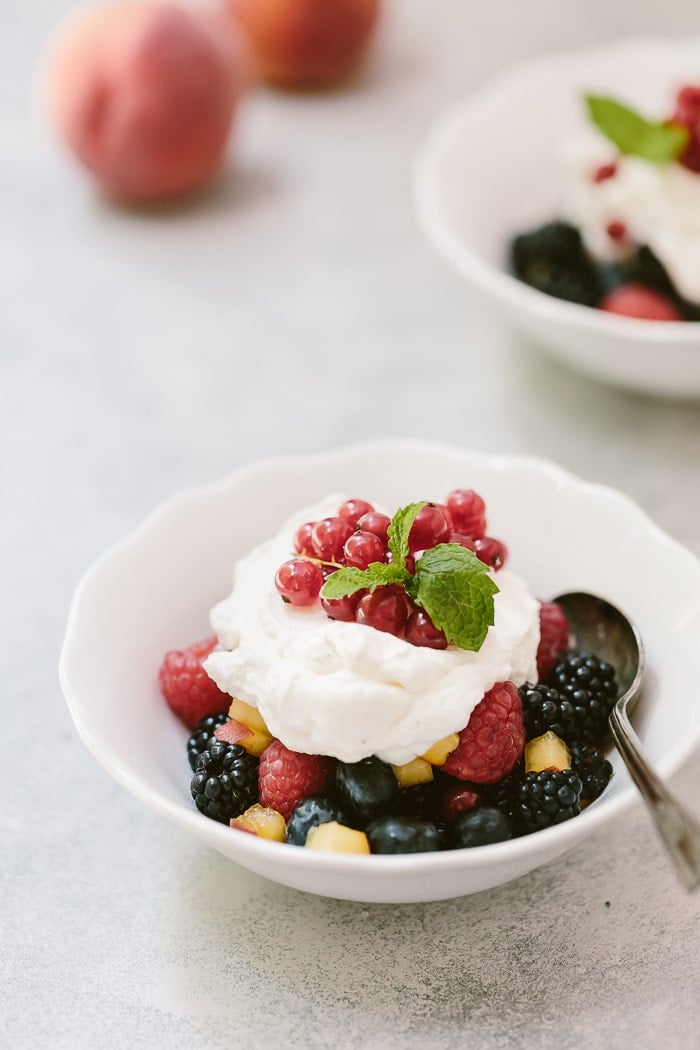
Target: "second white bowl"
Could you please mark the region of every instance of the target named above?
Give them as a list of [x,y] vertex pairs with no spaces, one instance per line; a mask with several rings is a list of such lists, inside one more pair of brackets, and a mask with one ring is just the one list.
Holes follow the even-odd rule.
[[602,47],[546,56],[510,69],[439,118],[417,157],[414,175],[415,199],[420,222],[430,241],[485,298],[521,331],[553,354],[596,378],[633,390],[673,397],[700,397],[700,323],[655,322],[625,318],[550,297],[523,284],[507,272],[508,244],[513,235],[556,217],[560,186],[560,140],[586,125],[581,97],[585,91],[613,95],[651,113],[667,111],[679,85],[700,82],[700,38],[687,40],[633,39]]

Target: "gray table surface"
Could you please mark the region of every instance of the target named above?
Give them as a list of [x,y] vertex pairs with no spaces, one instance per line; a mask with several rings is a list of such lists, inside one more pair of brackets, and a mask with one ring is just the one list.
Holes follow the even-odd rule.
[[[553,458],[580,475],[624,489],[673,535],[700,555],[700,408],[616,393],[555,365],[488,315],[424,241],[412,215],[408,173],[411,158],[435,112],[498,68],[527,54],[639,32],[684,33],[700,29],[696,4],[505,2],[491,5],[395,0],[375,60],[354,89],[316,98],[252,94],[241,114],[230,167],[215,189],[191,206],[151,215],[126,213],[103,204],[55,148],[31,101],[31,79],[41,45],[65,8],[63,0],[36,0],[2,13],[0,176],[2,187],[0,374],[3,755],[4,802],[0,814],[0,1047],[88,1048],[321,1047],[698,1047],[699,900],[678,888],[641,807],[550,866],[490,893],[426,906],[377,907],[315,899],[247,874],[143,807],[104,773],[77,739],[58,686],[57,661],[71,591],[87,564],[167,495],[270,453],[323,450],[357,439],[402,435],[425,436],[483,450],[527,452]],[[699,755],[673,781],[690,801],[700,790]]]

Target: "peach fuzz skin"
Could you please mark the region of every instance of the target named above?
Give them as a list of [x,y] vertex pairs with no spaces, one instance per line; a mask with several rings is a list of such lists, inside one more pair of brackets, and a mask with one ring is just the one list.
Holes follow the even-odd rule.
[[122,3],[79,11],[57,35],[47,58],[44,86],[50,117],[64,140],[108,195],[127,203],[142,204],[176,197],[200,187],[217,171],[222,162],[238,99],[246,83],[245,58],[239,35],[224,11],[188,9],[169,2]]
[[227,0],[230,11],[243,27],[248,35],[260,75],[271,84],[287,88],[311,89],[331,86],[347,78],[356,70],[367,48],[377,21],[381,0]]

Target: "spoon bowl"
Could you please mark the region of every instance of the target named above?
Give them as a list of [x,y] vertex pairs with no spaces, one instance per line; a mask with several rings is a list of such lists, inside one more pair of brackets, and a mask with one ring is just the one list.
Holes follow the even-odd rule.
[[637,627],[618,608],[598,596],[582,592],[571,592],[558,597],[554,600],[564,611],[574,634],[577,647],[589,650],[614,666],[621,696],[630,693],[632,702],[640,695],[645,665],[644,647]]
[[589,650],[615,667],[619,695],[609,719],[612,737],[632,779],[642,795],[679,876],[686,888],[694,890],[700,883],[700,825],[672,795],[651,767],[629,718],[629,712],[641,694],[645,663],[644,649],[639,631],[632,621],[616,607],[598,596],[584,592],[570,592],[553,599],[565,611],[575,647]]

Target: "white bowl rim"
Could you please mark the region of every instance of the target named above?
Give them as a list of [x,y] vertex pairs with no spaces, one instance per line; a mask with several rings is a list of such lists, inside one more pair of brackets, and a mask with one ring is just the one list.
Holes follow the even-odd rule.
[[586,59],[594,59],[622,52],[633,52],[651,48],[679,46],[700,51],[700,36],[678,38],[642,35],[593,46],[545,53],[520,61],[499,72],[468,95],[448,106],[430,128],[413,161],[412,168],[413,193],[419,220],[424,231],[456,268],[493,298],[510,300],[522,310],[538,316],[542,321],[580,326],[594,334],[613,331],[618,338],[637,344],[641,338],[652,345],[656,343],[693,344],[700,340],[700,321],[654,321],[625,317],[555,298],[528,286],[507,271],[487,262],[453,231],[450,224],[443,219],[435,175],[442,158],[461,135],[464,124],[479,114],[482,104],[494,95],[517,90],[520,81]]
[[[86,569],[78,583],[70,605],[59,663],[59,675],[66,701],[80,738],[99,763],[122,786],[158,813],[210,843],[221,843],[221,852],[231,856],[231,829],[199,814],[196,809],[161,795],[136,774],[108,742],[99,741],[82,717],[79,699],[71,684],[70,665],[75,655],[82,606],[89,588],[114,557],[119,556],[157,530],[175,508],[205,496],[214,496],[264,470],[335,461],[367,453],[439,453],[474,457],[494,471],[520,466],[540,471],[556,481],[595,493],[636,514],[656,540],[671,548],[687,562],[689,571],[699,573],[700,564],[693,554],[660,528],[638,504],[615,488],[581,479],[572,472],[544,458],[528,454],[490,453],[424,439],[390,438],[343,445],[327,451],[267,457],[239,467],[218,480],[186,488],[163,500],[138,526],[112,545]],[[583,838],[581,820],[589,825],[586,835],[629,809],[640,799],[632,782],[615,797],[590,806],[574,819],[533,834],[485,846],[403,855],[370,855],[338,854],[295,848],[242,833],[235,837],[236,851],[242,857],[277,859],[298,870],[313,869],[341,875],[368,874],[369,868],[379,876],[428,875],[433,871],[490,868],[495,862],[529,858],[550,843],[559,842],[558,855]],[[666,778],[678,770],[695,749],[700,739],[700,724],[655,764],[658,772]]]

